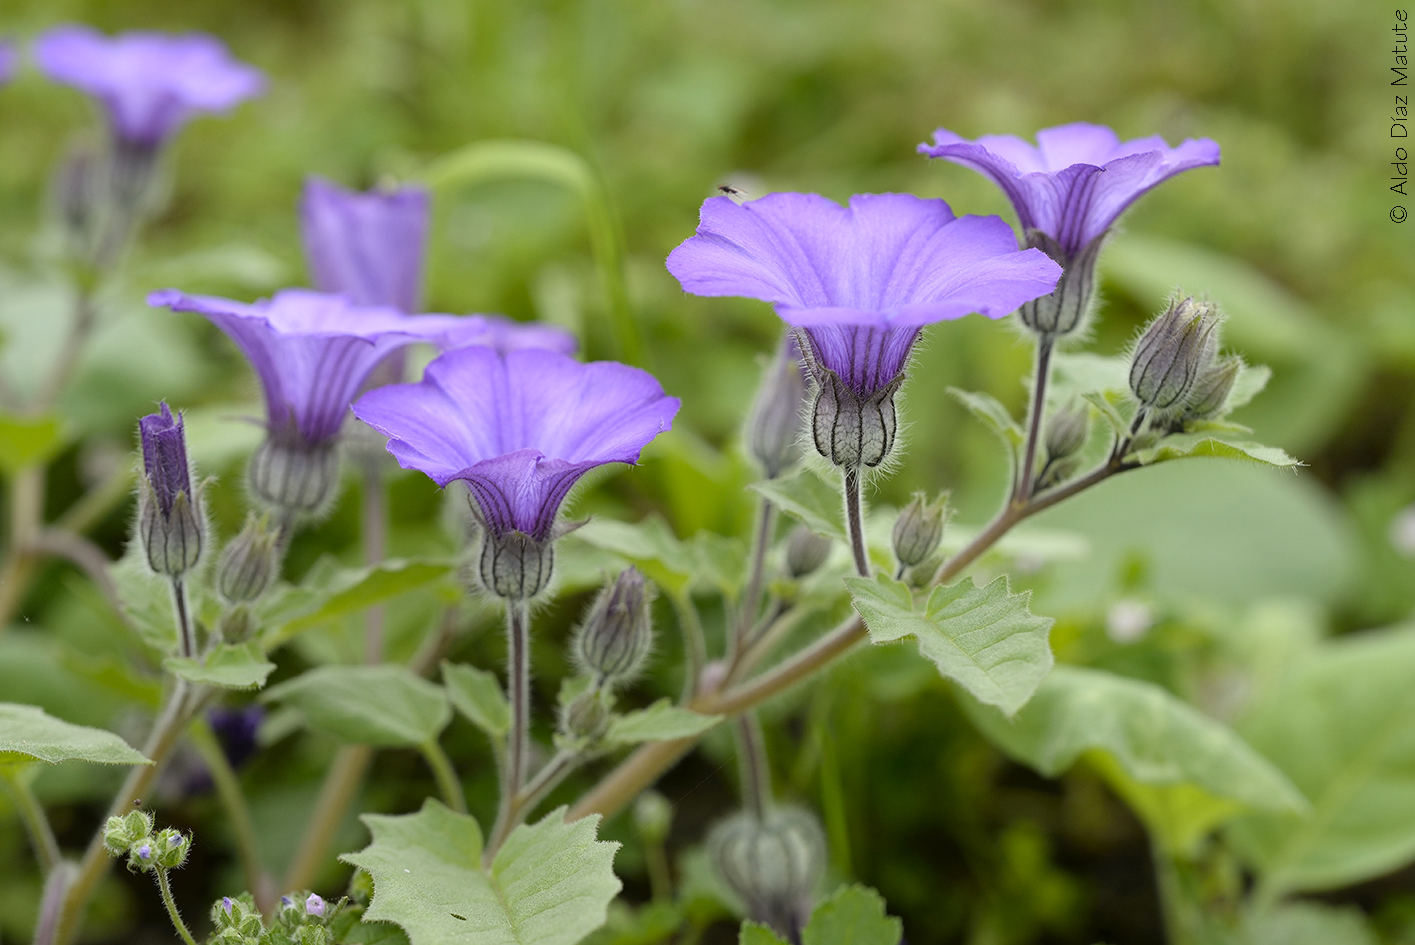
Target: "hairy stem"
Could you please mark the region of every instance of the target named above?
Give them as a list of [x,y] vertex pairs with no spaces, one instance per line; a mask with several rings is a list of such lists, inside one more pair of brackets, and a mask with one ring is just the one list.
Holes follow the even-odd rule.
[[843,470],[845,511],[852,552],[857,573],[863,577],[869,577],[871,572],[863,529],[861,506],[861,489],[860,470],[858,466],[844,466]]
[[[368,462],[364,470],[362,495],[361,534],[365,565],[372,567],[382,564],[387,552],[387,496],[384,482],[376,462]],[[373,664],[383,662],[386,609],[379,604],[366,609],[364,613],[364,657],[366,663]]]
[[166,868],[156,867],[153,871],[165,906],[172,924],[186,945],[196,945],[195,941],[180,915],[171,891]]
[[13,475],[10,485],[10,523],[8,549],[5,560],[0,566],[0,633],[7,626],[21,605],[35,571],[36,555],[32,546],[41,529],[45,496],[45,469],[41,466],[28,466]]
[[[530,682],[528,609],[525,601],[508,599],[506,603],[506,619],[508,643],[508,669],[507,692],[511,713],[511,726],[508,732],[499,809],[493,836],[508,835],[525,779],[526,762],[529,749],[529,688]],[[489,844],[483,856],[488,864],[495,851]]]
[[425,742],[419,747],[433,773],[444,802],[457,813],[468,813],[463,789],[450,759],[434,738]]
[[180,656],[187,658],[194,658],[196,654],[195,636],[191,622],[187,594],[182,577],[178,575],[172,577],[171,582],[174,604],[174,612],[179,633]]
[[238,778],[210,725],[204,718],[198,718],[189,726],[189,738],[209,771],[219,799],[226,813],[228,824],[233,834],[247,885],[255,899],[258,908],[263,912],[274,908],[277,895],[273,879],[264,868],[250,811]]
[[346,745],[339,748],[322,784],[304,833],[301,838],[295,855],[287,869],[282,885],[283,889],[298,889],[312,886],[336,834],[361,786],[374,754],[373,747],[365,745]]
[[0,765],[0,779],[9,787],[34,849],[36,857],[44,873],[49,874],[61,860],[61,853],[44,809],[34,794],[30,784],[30,773],[16,766]]
[[54,945],[64,902],[67,892],[77,873],[77,864],[67,860],[60,860],[46,878],[41,897],[32,945]]
[[773,527],[775,520],[775,507],[768,498],[760,497],[758,503],[758,520],[753,542],[748,580],[742,598],[732,645],[732,654],[740,652],[747,646],[760,609],[765,570],[766,557],[770,547]]
[[759,821],[763,820],[772,802],[771,774],[762,731],[755,712],[748,711],[741,714],[735,719],[735,731],[742,786],[743,805],[754,814]]
[[1013,492],[1013,501],[1025,501],[1030,498],[1035,486],[1034,469],[1045,407],[1045,400],[1055,339],[1052,334],[1043,334],[1038,339],[1035,374],[1030,403],[1029,415],[1020,473]]
[[702,625],[697,609],[687,591],[668,591],[682,633],[687,666],[680,703],[687,704],[695,697],[706,662],[706,647]]

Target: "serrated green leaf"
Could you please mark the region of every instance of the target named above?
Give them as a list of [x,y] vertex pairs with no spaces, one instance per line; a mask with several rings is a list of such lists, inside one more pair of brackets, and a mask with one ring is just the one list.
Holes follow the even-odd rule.
[[841,886],[831,897],[816,906],[802,934],[802,945],[898,945],[902,937],[902,924],[899,919],[886,915],[884,899],[874,890],[860,885]]
[[64,442],[62,419],[55,413],[37,417],[20,416],[0,413],[0,472],[12,475],[27,467],[45,464],[63,448]]
[[1235,801],[1250,808],[1298,812],[1307,811],[1307,802],[1289,779],[1230,728],[1202,714],[1157,685],[1094,669],[1072,666],[1056,666],[1029,704],[1010,721],[992,709],[963,699],[962,706],[984,734],[1010,756],[1053,778],[1071,767],[1083,753],[1094,750],[1108,754],[1128,778],[1145,785],[1192,785],[1215,797]]
[[1225,435],[1207,431],[1173,434],[1164,437],[1152,446],[1129,455],[1145,466],[1181,458],[1207,456],[1246,460],[1280,468],[1296,467],[1302,464],[1280,449],[1245,440],[1232,439]]
[[645,709],[637,710],[615,718],[611,723],[605,736],[605,741],[624,744],[651,741],[662,741],[696,736],[712,728],[722,720],[722,715],[703,715],[672,704],[669,699],[662,699]]
[[365,915],[367,920],[395,922],[407,932],[412,945],[573,945],[604,923],[608,904],[622,887],[612,868],[617,843],[596,840],[597,815],[565,824],[563,806],[535,824],[516,827],[486,870],[481,866],[483,839],[478,823],[469,816],[455,813],[430,798],[417,814],[397,816],[366,814],[361,818],[372,834],[372,843],[362,851],[342,856],[341,860],[368,871],[375,881],[375,895]]
[[839,486],[825,481],[814,470],[806,469],[792,476],[752,483],[750,487],[759,494],[770,500],[783,511],[799,520],[820,535],[844,542],[848,541],[844,520],[842,493]]
[[120,736],[105,730],[72,724],[50,716],[36,706],[0,702],[0,764],[38,760],[53,764],[69,760],[80,760],[94,763],[127,765],[151,763],[145,756],[131,747]]
[[346,568],[327,558],[316,563],[299,587],[281,588],[279,593],[261,602],[256,615],[257,623],[263,627],[267,649],[273,649],[303,631],[362,610],[441,580],[453,572],[455,565],[450,560],[417,558],[387,560],[373,567]]
[[191,682],[231,689],[246,690],[260,688],[276,667],[266,659],[264,654],[254,642],[237,645],[221,644],[202,661],[181,657],[168,657],[162,664],[168,671]]
[[391,747],[418,746],[437,736],[450,720],[452,711],[446,691],[399,664],[360,666],[322,666],[264,692],[262,701],[282,703],[301,712],[308,724],[346,743]]
[[739,933],[739,945],[789,945],[786,941],[780,938],[775,931],[765,924],[749,921],[742,921]]
[[444,660],[442,664],[442,675],[448,696],[456,709],[495,740],[504,737],[510,726],[510,709],[500,682],[494,673],[469,665],[452,663]]
[[1264,886],[1274,893],[1343,887],[1386,873],[1415,858],[1415,687],[1415,625],[1354,634],[1307,649],[1286,670],[1239,727],[1252,744],[1278,765],[1309,798],[1314,812],[1307,818],[1252,814],[1236,822],[1229,833],[1240,853],[1258,868]]
[[992,396],[984,393],[967,391],[950,386],[947,392],[960,402],[976,417],[982,421],[1012,449],[1021,445],[1024,439],[1024,432],[1006,408]]
[[882,575],[879,579],[846,578],[855,606],[864,618],[872,643],[894,642],[906,636],[915,636],[921,653],[934,662],[945,677],[952,679],[981,701],[1012,715],[1029,700],[1052,666],[1053,658],[1048,641],[1052,619],[1032,615],[1028,609],[1031,593],[1011,594],[1006,576],[998,578],[984,588],[977,588],[970,578],[933,590],[922,611],[915,610],[909,588]]

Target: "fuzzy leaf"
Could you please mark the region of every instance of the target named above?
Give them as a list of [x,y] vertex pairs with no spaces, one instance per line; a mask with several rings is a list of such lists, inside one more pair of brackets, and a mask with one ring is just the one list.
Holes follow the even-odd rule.
[[1088,392],[1081,395],[1083,399],[1095,407],[1115,433],[1117,437],[1125,437],[1128,432],[1129,422],[1122,416],[1112,396],[1104,392]]
[[597,816],[565,824],[563,807],[549,813],[538,824],[517,826],[485,871],[482,866],[483,836],[476,821],[429,798],[418,813],[398,816],[367,814],[361,818],[372,834],[372,842],[364,850],[340,857],[343,861],[368,871],[375,881],[375,895],[365,915],[367,920],[395,922],[407,932],[412,945],[574,945],[605,922],[608,904],[622,887],[612,868],[617,843],[596,840]]
[[391,747],[417,746],[437,736],[450,720],[452,710],[444,690],[400,665],[387,664],[372,666],[328,666],[317,668],[265,691],[261,701],[280,702],[299,711],[310,725],[346,743]]
[[899,919],[886,915],[884,899],[874,890],[860,885],[841,886],[830,898],[816,906],[802,934],[802,945],[898,945],[902,937],[902,924]]
[[931,592],[922,612],[915,609],[909,588],[882,575],[879,579],[846,578],[855,606],[867,624],[872,644],[894,642],[906,636],[917,637],[920,652],[934,662],[942,674],[961,685],[976,698],[1011,715],[1027,702],[1052,667],[1053,658],[1047,638],[1053,620],[1029,613],[1030,592],[1011,594],[1006,577],[1000,577],[981,589],[969,578]]
[[266,641],[267,648],[272,649],[303,631],[362,610],[442,579],[454,571],[453,561],[436,559],[413,558],[409,559],[389,559],[373,567],[345,568],[327,559],[319,561],[299,587],[285,587],[262,602],[257,614],[258,622],[269,629]]
[[448,696],[456,709],[495,740],[505,736],[510,726],[510,709],[500,682],[495,674],[479,668],[443,660],[442,675]]
[[69,760],[81,760],[95,763],[127,765],[151,763],[144,755],[132,748],[119,735],[100,729],[72,724],[50,716],[36,706],[0,702],[0,764],[26,762],[32,759],[54,764]]
[[1187,457],[1212,456],[1250,461],[1281,468],[1295,467],[1302,464],[1281,449],[1237,438],[1233,433],[1214,429],[1202,429],[1197,431],[1173,434],[1164,437],[1151,446],[1130,454],[1144,466]]
[[814,470],[806,469],[793,476],[772,480],[765,480],[751,484],[752,489],[775,504],[781,509],[799,520],[816,533],[843,542],[848,542],[844,521],[842,494],[839,487],[825,481]]
[[221,644],[202,661],[190,658],[168,657],[162,664],[168,671],[191,682],[223,688],[245,690],[260,688],[276,667],[266,659],[264,654],[254,642],[237,645]]
[[1021,445],[1024,439],[1024,432],[1004,405],[988,394],[968,391],[949,386],[948,392],[1003,440],[1012,450]]
[[709,730],[722,720],[722,715],[703,715],[675,705],[667,699],[662,699],[647,708],[631,712],[613,719],[604,737],[607,742],[624,744],[651,741],[664,741],[695,736]]

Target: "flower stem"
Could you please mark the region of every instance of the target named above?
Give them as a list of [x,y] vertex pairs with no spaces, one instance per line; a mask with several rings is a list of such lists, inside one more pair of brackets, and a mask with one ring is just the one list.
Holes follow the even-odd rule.
[[700,617],[688,591],[668,591],[682,633],[687,666],[680,703],[687,704],[695,696],[706,661],[706,646]]
[[419,747],[433,773],[440,792],[446,805],[458,813],[468,813],[464,792],[451,761],[434,737],[425,742]]
[[1020,474],[1013,493],[1014,501],[1026,501],[1032,495],[1035,485],[1034,468],[1045,406],[1046,390],[1048,385],[1052,354],[1055,342],[1055,335],[1043,334],[1038,339],[1035,374]]
[[51,410],[67,386],[77,366],[88,338],[95,324],[97,312],[92,289],[81,286],[75,297],[73,319],[58,356],[43,381],[31,406],[32,413],[41,414]]
[[770,767],[762,732],[755,712],[748,711],[736,716],[735,730],[739,763],[741,772],[742,791],[744,806],[754,814],[759,821],[763,820],[771,804],[772,792]]
[[499,820],[488,844],[484,856],[485,862],[490,862],[513,830],[522,823],[540,802],[578,766],[582,757],[579,753],[560,749],[518,794],[513,801],[509,815],[504,822]]
[[33,465],[21,469],[12,476],[10,490],[10,524],[9,545],[5,560],[0,566],[0,633],[7,626],[23,602],[36,568],[36,554],[32,546],[42,527],[45,487],[45,469],[41,466]]
[[[376,462],[368,462],[364,470],[362,494],[361,525],[361,540],[366,566],[373,567],[381,564],[386,556],[388,511],[385,485]],[[380,604],[366,608],[364,615],[364,656],[366,664],[382,663],[384,650],[385,610]]]
[[186,945],[196,945],[195,941],[180,915],[171,892],[166,869],[159,867],[154,867],[154,874],[165,906],[172,924],[183,940]]
[[184,583],[181,575],[174,575],[171,580],[174,603],[174,609],[179,635],[180,656],[187,658],[194,658],[196,653],[195,637],[190,618],[188,601]]
[[[529,686],[530,682],[528,608],[524,601],[509,598],[506,602],[506,619],[508,643],[508,700],[511,710],[511,725],[508,734],[500,804],[493,837],[508,835],[517,807],[517,800],[524,785],[526,762],[529,746]],[[484,861],[489,863],[496,850],[489,844],[484,854]]]
[[732,654],[740,653],[747,645],[760,608],[765,570],[765,560],[771,544],[772,529],[775,519],[775,508],[771,500],[761,497],[758,503],[758,520],[753,542],[749,575],[740,606],[736,628],[732,643]]
[[852,552],[857,573],[863,577],[869,577],[871,572],[862,524],[860,471],[858,466],[844,466],[843,470],[845,511]]
[[198,717],[189,728],[189,738],[210,772],[219,799],[225,809],[229,825],[235,838],[238,856],[242,864],[248,887],[256,900],[257,907],[263,912],[274,907],[277,895],[273,880],[264,868],[251,815],[238,778],[218,740],[206,719]]
[[10,789],[35,851],[36,857],[44,874],[50,873],[61,860],[61,853],[46,814],[31,788],[31,774],[28,768],[0,764],[0,778]]

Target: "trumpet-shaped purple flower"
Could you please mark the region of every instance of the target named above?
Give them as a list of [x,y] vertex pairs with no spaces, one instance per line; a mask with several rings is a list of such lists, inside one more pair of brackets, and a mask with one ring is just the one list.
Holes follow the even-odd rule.
[[83,25],[64,25],[45,32],[36,42],[34,50],[40,69],[53,80],[79,89],[97,98],[105,107],[114,136],[127,144],[155,150],[197,112],[223,112],[264,91],[265,83],[260,71],[233,58],[220,40],[201,32],[176,35],[138,30],[110,37]]
[[773,302],[780,318],[800,329],[803,354],[819,386],[812,420],[818,451],[840,465],[877,465],[890,450],[894,430],[893,398],[914,343],[925,325],[977,313],[996,319],[1054,288],[1062,270],[1037,250],[1018,251],[1011,229],[998,217],[955,217],[946,203],[902,194],[856,195],[846,208],[815,194],[779,193],[741,204],[720,196],[705,201],[696,235],[673,251],[666,264],[687,291],[704,296],[745,296]]
[[1219,164],[1219,146],[1210,139],[1188,139],[1173,149],[1158,135],[1122,142],[1109,127],[1075,122],[1039,131],[1036,146],[1011,135],[989,135],[971,142],[944,128],[934,132],[934,144],[919,144],[919,152],[969,167],[989,178],[1001,188],[1018,213],[1025,245],[1041,248],[1068,272],[1054,294],[1022,309],[1023,320],[1037,332],[1060,335],[1074,331],[1083,323],[1092,293],[1095,260],[1104,237],[1119,216],[1144,193],[1173,176],[1195,167]]
[[427,191],[417,186],[362,193],[348,190],[316,176],[308,178],[300,204],[303,243],[314,286],[324,292],[342,294],[358,305],[391,307],[411,314],[420,310],[421,288],[430,209]]
[[502,352],[480,346],[446,352],[429,364],[421,383],[386,386],[364,394],[353,407],[357,417],[389,438],[388,450],[404,468],[419,469],[444,488],[453,480],[466,481],[486,534],[481,571],[487,587],[504,597],[530,597],[542,588],[550,576],[550,548],[557,512],[570,489],[588,470],[611,463],[635,463],[644,445],[670,427],[681,401],[665,394],[656,379],[642,370],[614,362],[581,363],[553,350],[525,349]]

